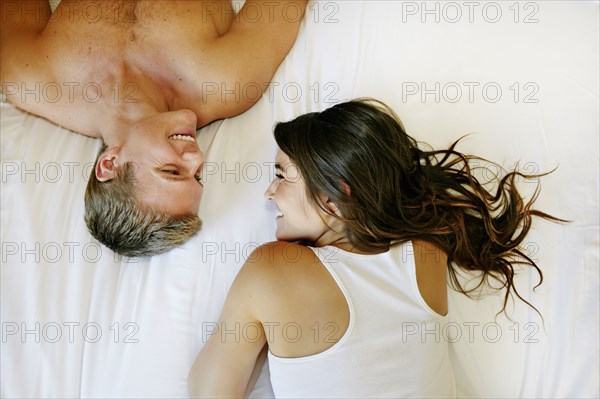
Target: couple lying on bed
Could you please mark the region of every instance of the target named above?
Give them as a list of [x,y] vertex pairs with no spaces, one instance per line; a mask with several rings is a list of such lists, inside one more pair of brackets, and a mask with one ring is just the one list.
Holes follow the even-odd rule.
[[[264,195],[278,207],[276,238],[280,241],[263,245],[251,254],[232,286],[219,321],[220,331],[244,330],[243,339],[231,334],[214,334],[207,340],[190,373],[190,391],[193,396],[240,397],[248,390],[267,347],[272,383],[277,397],[453,397],[454,381],[446,340],[426,339],[447,317],[447,271],[455,288],[468,293],[456,280],[455,266],[481,272],[482,284],[489,278],[500,280],[506,290],[504,308],[511,292],[520,297],[513,283],[514,263],[520,262],[541,270],[519,250],[534,216],[553,218],[534,209],[520,197],[515,184],[518,172],[509,173],[497,182],[497,192],[490,192],[472,175],[468,157],[452,147],[445,150],[423,150],[404,130],[393,110],[374,100],[356,100],[337,105],[323,112],[304,115],[276,126],[276,177]],[[94,234],[105,228],[89,212],[109,212],[98,216],[121,229],[108,244],[117,251],[135,255],[161,252],[188,239],[200,227],[196,214],[203,185],[196,181],[203,159],[195,139],[195,129],[215,119],[238,113],[252,105],[214,101],[186,110],[197,96],[198,74],[230,82],[244,75],[267,82],[294,40],[298,25],[282,21],[275,36],[267,24],[253,33],[252,27],[216,20],[206,31],[194,24],[176,7],[159,11],[160,3],[141,3],[131,10],[133,21],[137,15],[155,16],[154,24],[177,19],[190,22],[186,35],[210,36],[210,45],[200,50],[172,38],[176,31],[147,31],[135,24],[116,33],[115,48],[138,62],[116,64],[114,56],[94,59],[100,69],[43,61],[57,43],[56,33],[35,23],[19,31],[16,19],[4,24],[2,34],[20,32],[13,42],[2,41],[2,82],[31,81],[45,64],[49,79],[60,82],[83,81],[92,73],[101,73],[100,82],[134,80],[139,86],[136,103],[114,104],[105,97],[92,107],[61,103],[47,108],[21,100],[18,93],[8,98],[25,109],[86,134],[104,139],[108,148],[100,154],[87,196],[87,222]],[[82,43],[61,56],[71,61],[82,52],[94,55],[108,50]],[[156,60],[141,55],[137,44],[151,39],[156,42]],[[267,37],[277,39],[268,50],[261,49],[255,54],[246,47]],[[141,241],[123,245],[119,240],[133,229]],[[209,54],[215,61],[199,67],[193,61]],[[114,202],[110,197],[117,194],[132,198],[132,203]],[[266,63],[247,70],[254,56]],[[19,54],[17,48],[39,42],[38,46]],[[187,56],[172,63],[170,50]],[[80,33],[65,22],[66,36]],[[160,87],[143,79],[147,78],[170,83]],[[121,220],[120,211],[137,219]],[[146,223],[141,232],[131,226]],[[114,188],[98,188],[112,181]],[[145,214],[137,207],[154,209]]]

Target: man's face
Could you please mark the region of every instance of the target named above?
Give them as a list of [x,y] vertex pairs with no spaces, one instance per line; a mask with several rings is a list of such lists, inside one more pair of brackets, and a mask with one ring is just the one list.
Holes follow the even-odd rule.
[[200,150],[196,140],[196,114],[189,110],[179,110],[179,111],[162,113],[140,120],[133,125],[128,132],[124,143],[119,151],[118,164],[123,165],[128,162],[133,163],[137,200],[152,209],[170,214],[174,216],[198,212],[200,200],[203,190],[203,184],[199,181],[200,173],[204,160],[204,153]]

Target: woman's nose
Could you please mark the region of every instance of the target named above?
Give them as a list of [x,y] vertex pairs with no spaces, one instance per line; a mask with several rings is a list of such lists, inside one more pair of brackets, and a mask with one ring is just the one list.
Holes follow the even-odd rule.
[[274,179],[271,183],[267,189],[264,194],[265,198],[265,199],[270,200],[272,199],[276,190],[276,186],[278,181],[277,179]]

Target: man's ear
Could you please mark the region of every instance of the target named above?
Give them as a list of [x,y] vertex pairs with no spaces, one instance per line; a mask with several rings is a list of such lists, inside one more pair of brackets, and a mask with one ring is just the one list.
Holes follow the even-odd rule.
[[100,182],[104,182],[113,179],[116,175],[118,166],[117,162],[120,150],[120,147],[115,146],[108,148],[103,152],[99,155],[95,168],[95,176]]

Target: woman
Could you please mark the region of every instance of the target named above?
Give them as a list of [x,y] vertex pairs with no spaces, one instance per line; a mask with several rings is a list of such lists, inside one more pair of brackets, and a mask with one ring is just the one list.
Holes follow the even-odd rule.
[[454,381],[446,341],[426,332],[441,328],[447,317],[447,271],[455,288],[468,295],[456,278],[455,267],[481,272],[481,285],[491,278],[500,281],[506,290],[503,311],[512,292],[526,302],[516,291],[513,281],[515,263],[530,265],[542,276],[540,269],[519,248],[530,227],[532,216],[559,220],[530,207],[538,193],[525,203],[514,185],[519,172],[512,172],[498,180],[496,192],[489,192],[474,176],[467,162],[475,158],[455,151],[456,141],[448,150],[424,151],[405,132],[395,112],[377,100],[361,99],[340,104],[319,113],[311,113],[275,127],[275,138],[280,149],[276,159],[276,178],[265,194],[278,208],[276,242],[263,245],[249,257],[232,286],[218,325],[206,343],[190,373],[190,391],[193,396],[240,397],[252,383],[253,370],[261,358],[261,350],[267,344],[272,386],[277,397],[454,397]]

